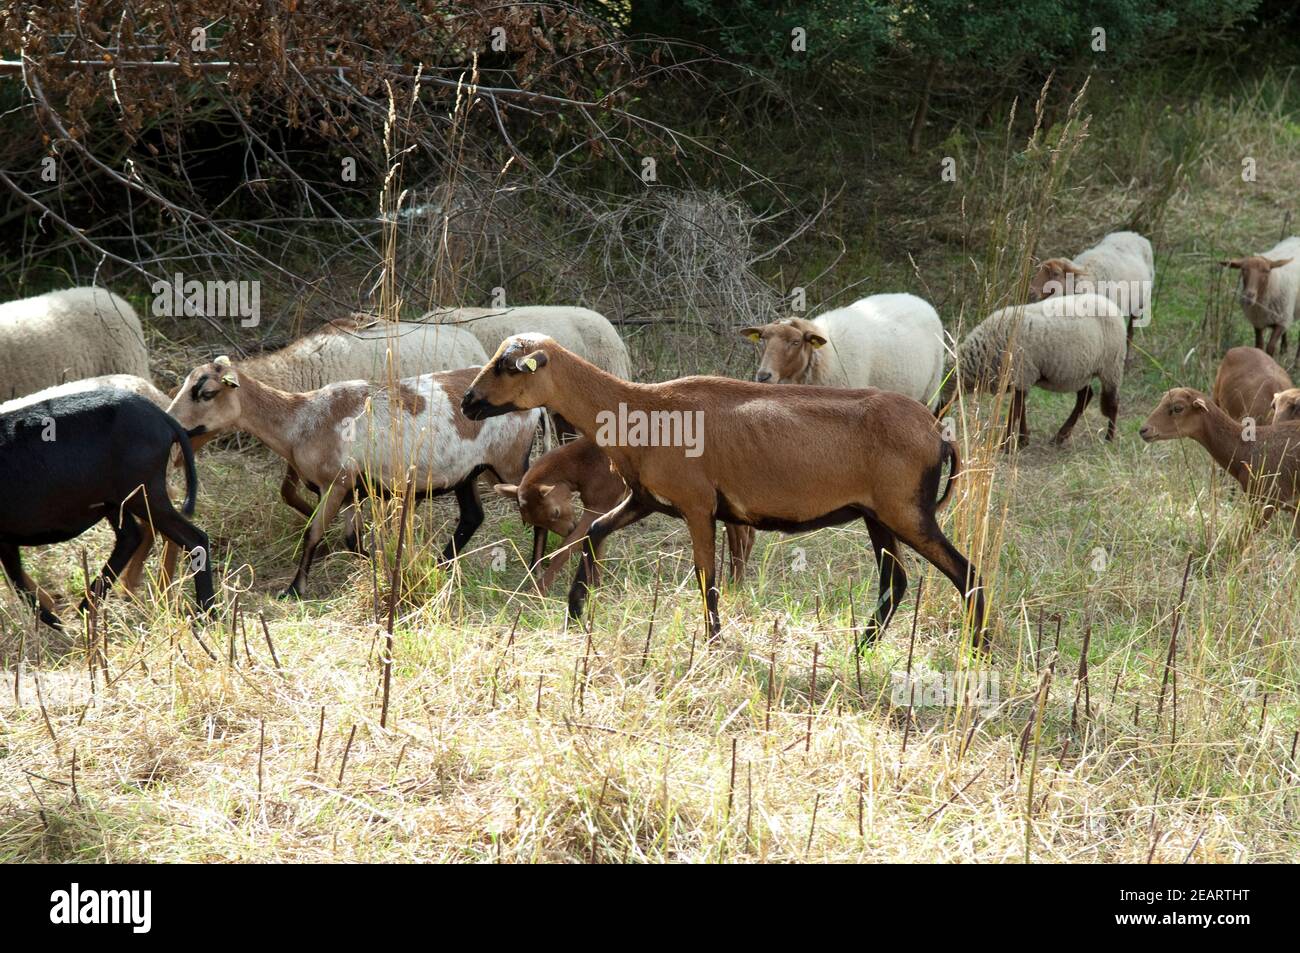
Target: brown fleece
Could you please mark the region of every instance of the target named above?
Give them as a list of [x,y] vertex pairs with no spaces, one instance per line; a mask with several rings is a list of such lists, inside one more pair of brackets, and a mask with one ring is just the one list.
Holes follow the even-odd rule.
[[586,436],[596,438],[601,411],[616,413],[621,403],[630,410],[703,412],[703,453],[688,458],[683,447],[601,446],[631,490],[628,499],[593,524],[579,573],[570,592],[570,613],[580,614],[602,541],[611,532],[658,511],[684,518],[691,533],[695,565],[707,606],[706,625],[711,636],[719,627],[714,579],[715,519],[761,528],[797,532],[864,518],[881,566],[881,597],[868,640],[885,627],[907,583],[898,559],[900,538],[945,573],[968,601],[977,643],[984,645],[985,616],[981,586],[967,560],[949,542],[934,519],[941,472],[953,449],[941,439],[932,413],[916,400],[873,388],[859,390],[791,385],[780,387],[713,377],[690,377],[657,384],[630,383],[606,374],[545,337],[519,336],[504,342],[464,396],[470,414],[542,406],[561,414]]
[[1272,423],[1272,403],[1273,395],[1291,388],[1291,381],[1285,370],[1263,351],[1252,347],[1236,347],[1227,351],[1217,371],[1212,390],[1213,401],[1230,416],[1238,420],[1250,417],[1260,424]]

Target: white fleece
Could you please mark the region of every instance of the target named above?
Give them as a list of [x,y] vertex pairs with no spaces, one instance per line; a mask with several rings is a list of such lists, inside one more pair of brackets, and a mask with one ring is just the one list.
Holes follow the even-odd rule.
[[1036,386],[1049,391],[1073,393],[1088,385],[1094,377],[1099,378],[1105,391],[1117,392],[1123,377],[1126,352],[1126,318],[1110,299],[1092,293],[1067,296],[1055,296],[1036,303],[997,310],[972,330],[961,344],[958,355],[958,367],[963,386],[969,390],[994,388],[1000,378],[1005,353],[1011,356],[1009,387],[1021,391]]
[[1075,278],[1076,293],[1094,292],[1099,286],[1126,316],[1140,317],[1145,315],[1154,280],[1154,258],[1152,246],[1148,239],[1135,232],[1123,231],[1108,234],[1094,246],[1078,254],[1071,262],[1086,274]]
[[78,287],[0,304],[0,398],[8,399],[68,381],[110,374],[127,374],[145,378],[149,376],[148,356],[139,319],[129,303],[103,288]]
[[296,392],[314,390],[329,384],[350,380],[385,381],[434,372],[483,365],[489,357],[475,336],[459,328],[414,322],[378,323],[362,328],[328,327],[308,335],[277,351],[259,355],[242,362],[240,366],[258,380],[281,390]]
[[602,315],[590,309],[570,306],[522,306],[496,309],[485,308],[438,309],[424,316],[423,320],[464,327],[475,335],[489,356],[495,353],[502,341],[516,334],[535,332],[552,338],[561,346],[605,371],[623,379],[629,379],[631,371],[627,348],[614,326]]
[[869,296],[814,318],[811,322],[827,340],[827,344],[816,350],[805,383],[829,386],[860,388],[869,386],[903,394],[930,405],[937,397],[943,375],[944,355],[942,323],[935,309],[927,302],[913,294],[891,293]]

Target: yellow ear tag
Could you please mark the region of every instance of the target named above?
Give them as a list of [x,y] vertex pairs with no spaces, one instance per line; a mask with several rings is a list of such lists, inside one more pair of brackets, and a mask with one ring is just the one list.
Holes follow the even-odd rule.
[[537,369],[537,362],[535,358],[530,357],[525,359],[524,363],[528,368],[530,372],[535,372]]
[[226,374],[221,379],[224,384],[231,387],[238,387],[239,384],[236,378],[233,374]]

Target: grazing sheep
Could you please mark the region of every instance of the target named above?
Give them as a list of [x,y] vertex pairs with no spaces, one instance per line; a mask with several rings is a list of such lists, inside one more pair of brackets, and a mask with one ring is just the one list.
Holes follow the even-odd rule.
[[943,374],[944,354],[943,328],[936,310],[927,302],[912,294],[877,294],[809,320],[795,318],[740,330],[742,335],[764,345],[755,378],[756,382],[793,383],[854,388],[874,387],[903,394],[928,405],[938,397]]
[[1277,424],[1300,419],[1300,388],[1289,388],[1273,395],[1271,404],[1272,418],[1271,422]]
[[[6,490],[0,502],[0,561],[9,579],[48,626],[62,628],[50,598],[23,571],[19,547],[53,544],[73,539],[101,520],[108,520],[117,538],[107,563],[90,590],[96,598],[104,595],[141,544],[144,525],[202,559],[195,577],[196,599],[205,613],[213,602],[208,537],[184,517],[193,514],[197,484],[193,452],[186,433],[175,420],[142,397],[112,388],[55,396],[0,414],[0,483]],[[179,444],[187,473],[187,494],[179,514],[167,495],[166,472],[173,445]]]
[[1201,444],[1220,467],[1237,480],[1249,498],[1264,505],[1262,516],[1267,521],[1278,507],[1294,512],[1297,497],[1300,493],[1300,422],[1290,421],[1256,428],[1251,439],[1246,439],[1241,425],[1202,393],[1193,389],[1180,387],[1168,390],[1139,432],[1145,442],[1189,437]]
[[[594,520],[615,507],[627,493],[626,484],[612,467],[609,459],[593,441],[583,437],[558,447],[537,459],[518,484],[496,484],[495,489],[499,495],[518,504],[523,521],[535,527],[532,565],[534,573],[544,557],[548,530],[562,537],[562,542],[538,584],[539,593],[545,594],[567,562],[574,547],[580,545]],[[751,527],[725,524],[731,562],[731,579],[737,583],[743,576],[756,534]],[[571,497],[578,492],[584,507],[582,518],[577,517]]]
[[1093,395],[1092,378],[1100,378],[1102,411],[1109,420],[1106,440],[1114,440],[1119,390],[1123,378],[1126,348],[1123,314],[1110,299],[1093,293],[1051,297],[1030,305],[999,309],[972,330],[959,347],[957,372],[965,389],[994,391],[1002,379],[1005,356],[1011,356],[1007,385],[1012,394],[1007,431],[1008,446],[1015,433],[1017,446],[1029,441],[1025,405],[1029,389],[1036,386],[1049,391],[1076,394],[1075,407],[1053,440],[1059,445],[1067,439]]
[[[484,420],[522,408],[546,406],[561,414],[592,440],[608,428],[613,407],[629,425],[621,438],[600,445],[630,489],[628,497],[590,526],[582,563],[569,592],[570,616],[580,617],[607,535],[656,511],[684,519],[690,532],[696,573],[706,604],[706,634],[716,637],[720,628],[715,571],[715,529],[717,519],[761,529],[802,532],[863,518],[880,568],[880,599],[862,642],[875,639],[891,618],[908,582],[900,561],[900,538],[943,572],[965,598],[977,645],[986,645],[984,590],[972,566],[943,534],[935,512],[949,499],[959,467],[956,446],[940,437],[934,417],[924,405],[902,395],[881,391],[789,385],[778,393],[768,385],[711,377],[690,377],[657,384],[631,384],[602,371],[542,335],[523,334],[507,339],[465,392],[461,406],[470,419]],[[938,494],[944,462],[952,464],[947,487]]]
[[1078,254],[1074,259],[1054,258],[1042,262],[1030,283],[1029,302],[1034,303],[1054,296],[1088,293],[1101,294],[1111,299],[1127,319],[1126,344],[1131,341],[1134,318],[1147,318],[1154,281],[1154,259],[1152,247],[1148,239],[1134,232],[1123,231],[1108,234],[1094,246]]
[[[1220,265],[1241,270],[1241,284],[1239,298],[1245,317],[1255,330],[1255,347],[1264,349],[1269,356],[1278,355],[1279,345],[1285,350],[1285,334],[1300,312],[1300,237],[1292,236],[1280,242],[1268,251],[1261,254],[1221,261]],[[1263,334],[1266,329],[1271,330],[1267,345],[1263,344]],[[1296,353],[1300,356],[1300,343]]]
[[391,387],[360,380],[337,383],[306,393],[290,393],[268,386],[224,357],[190,371],[169,410],[183,426],[209,434],[236,428],[257,437],[323,493],[322,502],[310,520],[297,573],[284,595],[296,598],[303,592],[314,554],[324,532],[340,510],[365,484],[385,493],[409,479],[420,496],[455,492],[460,512],[458,523],[442,559],[453,559],[484,520],[475,478],[488,469],[500,480],[519,480],[525,471],[540,411],[517,412],[486,423],[471,422],[460,413],[455,401],[478,372],[478,367],[408,378]]
[[514,335],[524,333],[544,334],[574,353],[608,373],[624,379],[631,378],[630,360],[626,345],[612,324],[601,314],[588,308],[569,306],[523,306],[503,308],[477,308],[437,309],[421,319],[467,328],[478,340],[486,352],[484,359],[475,363],[486,364],[486,356],[494,353],[503,340]]
[[1259,424],[1273,423],[1273,398],[1277,393],[1290,389],[1292,383],[1286,371],[1263,351],[1252,347],[1236,347],[1227,351],[1217,371],[1211,394],[1215,403],[1233,418],[1240,420],[1249,417]]
[[0,399],[18,397],[67,381],[109,374],[127,374],[145,378],[149,376],[148,358],[140,322],[133,308],[123,299],[102,288],[78,287],[0,304]]

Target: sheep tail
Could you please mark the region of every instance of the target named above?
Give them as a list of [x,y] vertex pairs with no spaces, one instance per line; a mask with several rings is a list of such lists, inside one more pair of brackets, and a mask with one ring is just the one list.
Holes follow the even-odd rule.
[[941,462],[942,466],[943,458],[947,457],[950,463],[949,476],[943,492],[935,504],[936,513],[945,506],[952,494],[954,484],[961,472],[961,463],[959,451],[954,441],[942,440]]
[[190,440],[189,432],[184,428],[169,414],[165,414],[174,434],[175,442],[179,445],[182,455],[186,473],[186,495],[182,507],[182,513],[186,516],[193,516],[195,509],[198,481],[194,452]]

